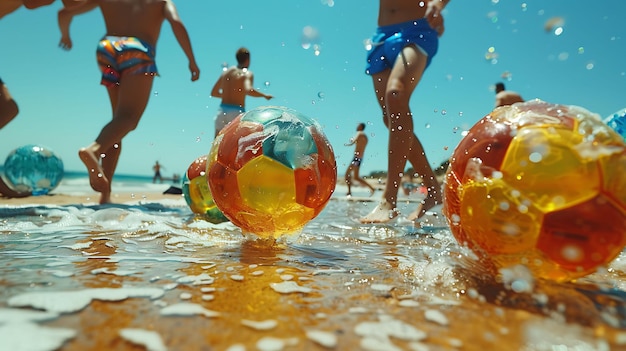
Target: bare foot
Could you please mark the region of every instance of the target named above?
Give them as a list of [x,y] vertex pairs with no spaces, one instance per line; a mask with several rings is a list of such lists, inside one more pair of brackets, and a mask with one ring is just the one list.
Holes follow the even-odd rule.
[[386,201],[382,201],[367,215],[359,219],[361,223],[386,223],[392,220],[397,217],[399,213],[391,204]]
[[417,208],[410,214],[408,215],[407,219],[411,221],[414,221],[424,216],[427,212],[429,210],[435,206],[439,204],[439,202],[432,197],[427,197],[419,203]]
[[103,194],[107,192],[110,193],[110,185],[108,180],[104,174],[103,170],[100,165],[97,158],[94,153],[84,147],[79,150],[79,156],[80,158],[87,168],[90,182],[92,189]]

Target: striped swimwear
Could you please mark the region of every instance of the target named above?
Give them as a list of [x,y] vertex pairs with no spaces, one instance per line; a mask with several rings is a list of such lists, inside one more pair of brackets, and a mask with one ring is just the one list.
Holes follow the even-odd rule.
[[122,75],[131,74],[141,74],[158,75],[157,68],[155,62],[155,51],[153,46],[138,38],[132,37],[105,36],[99,43],[96,54],[99,67],[102,73],[102,77],[101,84],[109,87],[119,85]]

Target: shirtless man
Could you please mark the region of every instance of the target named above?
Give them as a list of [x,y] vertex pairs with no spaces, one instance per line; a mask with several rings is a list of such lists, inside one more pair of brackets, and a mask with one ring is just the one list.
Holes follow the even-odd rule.
[[504,83],[498,82],[495,86],[495,91],[496,95],[495,100],[495,107],[498,107],[507,105],[511,105],[518,102],[524,102],[524,100],[517,92],[511,91],[506,90]]
[[245,111],[245,98],[249,95],[253,97],[262,97],[268,100],[273,99],[272,95],[265,94],[257,90],[253,86],[254,74],[248,69],[250,65],[250,53],[247,48],[241,47],[236,53],[236,57],[238,64],[227,69],[222,73],[212,88],[211,95],[213,97],[221,98],[221,103],[215,121],[215,136],[217,136],[222,129],[239,115]]
[[97,57],[102,75],[101,84],[106,86],[111,104],[113,116],[111,122],[105,125],[93,143],[79,150],[79,157],[85,165],[89,174],[90,184],[94,190],[101,193],[100,203],[110,203],[111,183],[122,148],[122,138],[135,129],[147,105],[150,96],[154,76],[158,74],[155,62],[155,49],[163,21],[168,21],[177,40],[187,58],[192,81],[196,81],[199,77],[200,72],[195,59],[187,31],[179,16],[172,0],[86,0],[78,5],[64,8],[59,11],[58,18],[62,36],[59,46],[68,50],[72,48],[69,29],[73,17],[99,7],[104,18],[107,33],[97,46]]
[[352,177],[361,184],[369,188],[370,190],[370,196],[374,193],[375,189],[366,181],[360,177],[359,173],[360,167],[366,146],[368,142],[368,138],[364,131],[365,127],[365,123],[358,123],[356,135],[349,142],[343,145],[348,146],[355,145],[354,155],[352,160],[346,171],[345,179],[348,189],[347,196],[351,196]]
[[409,105],[411,95],[438,49],[438,38],[444,30],[442,11],[450,0],[428,0],[424,1],[404,0],[379,0],[378,29],[372,40],[373,46],[368,52],[366,73],[372,77],[375,92],[383,114],[383,121],[389,132],[387,179],[382,201],[368,214],[359,220],[363,223],[385,223],[400,215],[396,207],[398,191],[407,160],[411,163],[414,169],[422,178],[428,193],[415,211],[408,216],[411,221],[423,216],[429,209],[442,202],[441,187],[428,161],[423,148],[413,129],[413,118]]

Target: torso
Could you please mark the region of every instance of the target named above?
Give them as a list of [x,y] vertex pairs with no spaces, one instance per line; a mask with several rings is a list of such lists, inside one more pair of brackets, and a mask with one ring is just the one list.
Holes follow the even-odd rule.
[[358,131],[354,138],[355,142],[355,148],[354,155],[357,157],[362,158],[364,153],[365,148],[368,142],[368,139],[366,135],[363,131]]
[[222,92],[222,103],[231,105],[235,105],[243,107],[245,106],[245,99],[247,94],[245,90],[245,85],[246,81],[252,74],[250,70],[236,67],[230,67],[223,75],[221,84]]
[[[426,5],[428,0],[419,1],[415,0],[379,0],[379,8],[378,25],[383,26],[395,24],[417,19],[424,17],[426,12]],[[423,6],[416,6],[416,3],[423,3]]]
[[[155,48],[165,16],[165,10],[166,0],[108,0],[104,1],[100,1],[100,8],[104,17],[107,30],[107,35],[116,36],[133,36],[141,39],[149,43]],[[141,17],[141,22],[137,19]]]

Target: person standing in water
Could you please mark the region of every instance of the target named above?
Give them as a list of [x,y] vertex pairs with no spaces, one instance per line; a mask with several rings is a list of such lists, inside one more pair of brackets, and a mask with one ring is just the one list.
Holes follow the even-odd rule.
[[365,149],[368,142],[368,138],[364,131],[365,127],[365,123],[359,123],[357,127],[355,136],[349,142],[344,145],[347,146],[355,145],[354,154],[349,166],[348,167],[345,174],[345,181],[348,187],[347,196],[351,196],[352,178],[364,186],[370,188],[370,197],[376,190],[366,181],[360,177],[359,173]]
[[91,187],[101,194],[100,204],[110,203],[111,183],[122,150],[122,140],[126,135],[137,127],[149,100],[154,77],[158,74],[155,62],[156,45],[163,22],[168,21],[177,40],[187,58],[192,81],[198,80],[200,72],[195,59],[188,33],[178,14],[174,2],[170,0],[84,0],[79,4],[61,9],[58,14],[58,20],[61,33],[60,47],[67,50],[72,49],[72,41],[70,37],[70,24],[74,16],[99,8],[104,18],[106,34],[99,43],[97,49],[97,59],[102,75],[101,84],[106,86],[113,113],[112,120],[103,127],[95,141],[89,145],[79,150],[79,157],[87,168]]
[[443,34],[444,28],[442,11],[450,0],[428,0],[424,1],[402,0],[379,0],[378,29],[372,40],[372,48],[368,51],[366,73],[372,77],[375,93],[383,113],[383,121],[389,132],[387,180],[381,202],[368,214],[359,220],[363,223],[385,223],[397,217],[399,213],[396,207],[399,188],[407,160],[411,163],[414,169],[422,178],[428,192],[425,198],[408,217],[411,221],[422,217],[429,209],[442,202],[441,187],[428,161],[421,143],[414,133],[413,124],[413,116],[410,110],[409,103],[412,94],[437,51],[439,38]]
[[224,70],[213,86],[211,93],[212,97],[221,98],[221,103],[215,121],[215,136],[217,136],[222,129],[239,115],[245,111],[245,96],[262,97],[268,100],[273,99],[272,95],[265,94],[257,90],[253,87],[254,73],[249,69],[250,63],[250,53],[247,48],[242,47],[237,50],[236,55],[237,65]]

